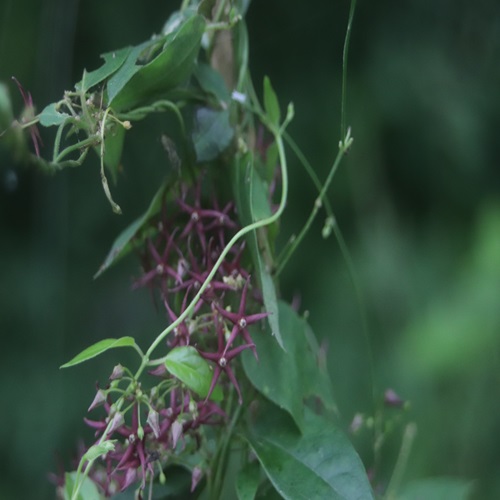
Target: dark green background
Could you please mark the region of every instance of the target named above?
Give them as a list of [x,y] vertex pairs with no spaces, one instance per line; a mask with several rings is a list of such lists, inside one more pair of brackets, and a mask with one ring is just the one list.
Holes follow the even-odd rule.
[[[412,403],[406,419],[417,423],[418,434],[404,479],[445,474],[477,480],[476,499],[500,497],[500,391],[499,387],[500,309],[500,140],[500,4],[494,0],[423,0],[360,2],[354,24],[348,79],[348,122],[356,142],[335,179],[330,193],[336,216],[350,250],[366,308],[369,342],[363,332],[362,315],[345,263],[334,239],[321,239],[322,219],[315,224],[309,237],[291,261],[281,283],[284,297],[290,299],[299,292],[317,336],[328,341],[329,364],[343,421],[347,424],[355,412],[371,411],[372,363],[376,397],[390,386]],[[54,498],[45,475],[68,461],[80,435],[88,433],[81,420],[93,397],[95,381],[106,379],[112,366],[125,352],[111,354],[65,372],[57,367],[89,344],[105,337],[133,335],[145,346],[162,327],[164,319],[153,310],[147,292],[130,292],[131,278],[138,273],[135,260],[129,259],[94,282],[92,278],[117,233],[143,210],[167,166],[160,142],[145,122],[131,130],[116,195],[125,212],[121,217],[113,215],[101,189],[96,160],[51,178],[14,164],[5,151],[0,152],[0,381],[0,498]],[[13,74],[30,90],[39,109],[55,100],[81,76],[83,68],[94,69],[100,64],[99,53],[143,41],[160,28],[177,2],[114,0],[1,0],[0,5],[0,80],[8,83],[17,113],[23,104],[10,78]],[[336,153],[339,137],[341,60],[348,8],[348,1],[253,0],[248,16],[252,66],[256,87],[268,73],[283,105],[293,100],[297,114],[289,129],[324,179]],[[282,232],[286,235],[299,230],[316,196],[297,162],[290,160],[291,192]],[[397,427],[384,450],[379,480],[388,479],[399,445]],[[369,466],[372,456],[363,437],[356,440]]]

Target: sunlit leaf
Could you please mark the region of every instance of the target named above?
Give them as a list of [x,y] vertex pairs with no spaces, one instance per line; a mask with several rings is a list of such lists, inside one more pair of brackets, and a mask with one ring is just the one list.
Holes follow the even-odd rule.
[[333,421],[325,417],[315,415],[311,412],[306,413],[305,424],[301,433],[286,414],[270,404],[262,408],[258,417],[246,437],[261,464],[263,469],[273,485],[283,498],[293,500],[301,499],[358,500],[368,500],[374,498],[363,464],[348,439]]
[[311,397],[318,397],[322,401],[326,408],[333,412],[335,408],[330,381],[326,369],[322,369],[318,363],[318,355],[309,339],[308,325],[289,305],[283,302],[279,302],[279,328],[282,333],[283,349],[279,347],[273,338],[266,332],[254,330],[252,335],[259,357],[259,362],[251,355],[242,352],[243,363],[246,374],[253,385],[257,389],[269,399],[290,413],[298,426],[302,428],[304,421],[304,400]]
[[69,114],[60,112],[56,109],[56,104],[52,103],[44,108],[44,110],[40,113],[39,118],[39,122],[41,126],[47,127],[54,126],[58,126],[64,123],[70,116]]
[[[90,478],[86,477],[83,481],[81,485],[79,493],[76,500],[100,500],[101,498],[97,485]],[[65,474],[64,495],[64,500],[72,500],[72,493],[73,489],[77,476],[77,472],[76,471]]]
[[111,338],[102,340],[85,349],[71,360],[60,367],[61,368],[65,368],[73,366],[88,360],[97,356],[110,349],[121,347],[131,347],[135,346],[134,338],[128,336],[117,339]]
[[165,45],[162,51],[148,63],[144,65],[136,64],[138,56],[159,41],[147,42],[133,49],[120,69],[108,82],[108,95],[109,103],[115,111],[129,109],[133,107],[164,96],[167,92],[187,79],[193,69],[205,27],[205,22],[203,16],[195,15],[182,22],[178,29],[171,34],[167,35]]
[[473,483],[464,479],[447,477],[437,477],[433,478],[428,478],[414,481],[408,484],[397,496],[398,500],[465,500],[469,498],[472,490]]
[[238,500],[254,500],[260,483],[260,467],[258,462],[254,460],[254,462],[247,464],[239,473],[236,479],[236,489]]
[[198,162],[208,162],[218,157],[229,145],[234,136],[234,131],[229,122],[229,109],[218,111],[207,108],[201,108],[196,111],[195,124],[195,128],[192,136]]
[[[168,371],[186,385],[190,389],[197,393],[202,398],[206,397],[209,391],[213,375],[213,371],[209,364],[205,359],[201,357],[197,350],[191,346],[183,346],[172,349],[166,356],[165,365]],[[222,401],[223,395],[220,386],[216,385],[210,397],[213,401]]]

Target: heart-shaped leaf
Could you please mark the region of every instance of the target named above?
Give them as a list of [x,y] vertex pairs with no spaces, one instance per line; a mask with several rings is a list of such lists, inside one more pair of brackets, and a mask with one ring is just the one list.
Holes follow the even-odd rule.
[[362,462],[348,439],[332,420],[306,411],[305,423],[301,434],[287,414],[283,412],[273,405],[269,404],[260,409],[260,413],[246,438],[257,457],[263,469],[275,488],[283,498],[292,500],[317,498],[333,500],[364,500],[375,499]]
[[317,348],[314,344],[312,335],[306,322],[287,304],[279,301],[279,328],[282,333],[283,349],[279,347],[269,334],[257,331],[253,331],[252,335],[259,357],[258,363],[253,356],[242,353],[243,364],[246,374],[256,389],[280,407],[288,411],[301,429],[304,424],[304,400],[311,397],[319,397],[327,409],[333,413],[335,409],[330,380],[325,368],[319,365]]
[[[207,361],[201,357],[197,350],[191,346],[181,346],[173,349],[166,355],[165,365],[168,371],[201,397],[203,398],[207,396],[209,391],[213,375],[213,371]],[[216,385],[210,397],[213,401],[222,401],[223,395],[220,386]]]

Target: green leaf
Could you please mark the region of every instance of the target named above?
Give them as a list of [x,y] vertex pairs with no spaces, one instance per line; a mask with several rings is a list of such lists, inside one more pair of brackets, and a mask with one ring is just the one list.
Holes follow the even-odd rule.
[[[186,385],[190,389],[197,393],[202,398],[206,397],[209,391],[213,375],[213,371],[207,361],[201,357],[197,350],[191,346],[183,346],[172,349],[166,356],[165,365],[168,371]],[[222,401],[223,395],[220,386],[216,385],[210,397],[213,401]]]
[[209,108],[200,108],[196,111],[195,126],[192,137],[196,153],[197,162],[207,162],[215,159],[229,146],[234,136],[234,130],[231,126],[229,120],[229,110],[227,109],[220,111],[213,110]]
[[8,127],[10,127],[13,121],[13,113],[12,106],[8,89],[6,85],[0,82],[0,134],[4,132]]
[[194,71],[194,75],[200,86],[206,93],[214,95],[220,102],[229,102],[231,95],[221,74],[206,63],[198,63]]
[[166,188],[166,182],[160,186],[160,187],[153,198],[146,212],[126,228],[115,240],[107,256],[97,272],[94,276],[94,279],[98,277],[114,263],[131,251],[133,247],[131,240],[135,237],[140,230],[149,220],[153,216],[160,211],[163,195]]
[[101,56],[104,60],[104,64],[97,69],[91,72],[87,72],[84,70],[82,81],[76,84],[76,89],[86,92],[93,87],[113,75],[123,64],[132,50],[132,47],[126,47],[121,49],[103,54]]
[[265,332],[253,331],[252,335],[259,358],[258,363],[254,357],[242,352],[243,366],[249,379],[256,389],[292,416],[298,426],[302,429],[304,422],[304,400],[311,397],[319,397],[330,412],[335,411],[335,404],[333,399],[331,385],[326,368],[318,366],[318,354],[306,322],[287,304],[279,301],[279,328],[282,333],[283,349]]
[[[235,194],[236,203],[241,224],[245,226],[251,223],[268,217],[271,213],[267,197],[266,186],[255,170],[251,153],[247,153],[238,158],[232,169],[233,175],[233,190]],[[247,240],[263,296],[265,310],[270,313],[268,320],[272,333],[279,345],[283,347],[279,324],[279,315],[276,291],[271,275],[272,260],[267,239],[267,229],[259,231],[259,239],[255,231],[247,235]],[[266,256],[267,261],[263,260]]]
[[[77,500],[101,500],[97,485],[89,478],[86,476],[81,485]],[[71,496],[73,489],[77,476],[77,472],[76,471],[65,474],[64,497],[65,500],[71,500],[72,496]]]
[[[121,158],[125,135],[125,128],[114,122],[112,130],[106,133],[105,142],[104,164],[107,170],[109,171],[114,182],[116,182],[119,169],[121,162]],[[100,156],[100,151],[98,153]]]
[[74,366],[97,356],[110,349],[121,347],[132,347],[136,345],[133,337],[126,336],[118,339],[111,338],[100,341],[87,348],[68,362],[62,365],[60,368],[65,368]]
[[56,104],[52,103],[44,108],[44,110],[40,113],[39,118],[39,122],[41,126],[47,127],[54,126],[58,126],[64,123],[67,119],[72,117],[68,114],[59,112],[56,108]]
[[473,487],[473,483],[464,479],[447,477],[437,477],[418,480],[409,483],[398,496],[398,500],[465,500],[469,498]]
[[254,500],[260,483],[260,467],[258,462],[253,462],[248,464],[241,470],[236,479],[236,489],[238,500]]
[[264,407],[246,437],[267,476],[283,498],[294,500],[324,499],[335,500],[366,500],[374,498],[363,464],[348,439],[332,420],[307,412],[302,435],[286,413],[269,404]]
[[271,124],[279,128],[281,115],[280,112],[279,103],[276,95],[273,89],[269,78],[265,75],[264,82],[264,105],[267,116]]
[[93,445],[86,451],[84,455],[85,459],[89,461],[93,461],[102,456],[115,449],[115,444],[117,440],[108,440],[101,443]]
[[142,52],[155,44],[158,40],[147,42],[135,48],[131,51],[122,67],[113,76],[108,83],[108,97],[109,103],[115,111],[126,110],[164,96],[167,92],[185,81],[191,73],[200,48],[201,38],[205,29],[205,22],[203,16],[195,15],[182,22],[178,29],[171,34],[167,35],[164,48],[153,60],[142,66],[136,64],[137,59]]

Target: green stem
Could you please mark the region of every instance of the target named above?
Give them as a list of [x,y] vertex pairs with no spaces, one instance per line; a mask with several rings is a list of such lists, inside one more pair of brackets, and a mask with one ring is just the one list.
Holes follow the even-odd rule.
[[386,500],[396,500],[397,496],[397,492],[400,486],[405,469],[406,469],[410,454],[417,431],[417,427],[415,423],[411,422],[406,426],[402,440],[401,446],[393,473],[386,492]]
[[347,132],[346,123],[346,104],[347,82],[347,72],[348,56],[350,39],[352,26],[355,10],[356,4],[356,0],[351,0],[348,23],[344,42],[343,55],[342,84],[341,111],[341,137],[345,137]]
[[54,163],[60,163],[63,158],[72,152],[83,148],[87,148],[91,146],[99,144],[99,137],[93,135],[79,142],[67,147],[55,158]]
[[293,254],[309,230],[319,210],[322,206],[323,200],[343,157],[347,150],[350,144],[350,138],[346,135],[346,140],[340,144],[339,150],[328,176],[315,202],[309,217],[298,236],[295,239],[286,252],[287,253],[280,258],[279,263],[275,273],[276,277],[280,274]]
[[225,464],[227,460],[228,449],[233,435],[234,429],[242,411],[242,406],[238,405],[234,413],[229,426],[225,429],[223,437],[222,444],[219,449],[220,450],[216,457],[215,464],[216,469],[214,482],[208,498],[214,500],[218,500],[220,497],[223,484],[223,475],[225,468]]

